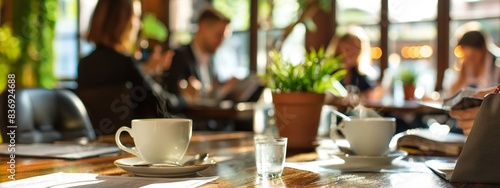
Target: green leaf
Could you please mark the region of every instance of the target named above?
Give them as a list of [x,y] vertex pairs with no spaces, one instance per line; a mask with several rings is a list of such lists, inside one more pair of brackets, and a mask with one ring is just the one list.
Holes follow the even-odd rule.
[[309,53],[305,54],[305,61],[299,64],[295,65],[288,61],[283,59],[282,55],[275,50],[270,53],[271,59],[272,60],[268,65],[265,74],[261,75],[269,88],[276,92],[292,92],[296,91],[305,92],[323,93],[328,91],[336,95],[342,95],[346,93],[344,88],[338,81],[341,77],[345,75],[346,71],[340,68],[342,67],[340,60],[330,55],[326,55],[324,48],[320,48],[319,50],[311,49]]
[[142,22],[143,26],[142,33],[145,37],[157,40],[160,42],[164,42],[166,39],[168,35],[168,31],[165,25],[160,21],[152,14],[151,13],[148,13],[144,14]]
[[415,85],[418,74],[413,71],[409,69],[404,69],[406,70],[402,70],[399,75],[399,79],[403,82],[403,85]]

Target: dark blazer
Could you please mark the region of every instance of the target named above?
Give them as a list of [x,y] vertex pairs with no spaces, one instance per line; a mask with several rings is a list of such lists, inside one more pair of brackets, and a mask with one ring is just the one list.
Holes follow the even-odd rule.
[[[185,45],[175,50],[175,53],[172,59],[171,67],[168,71],[164,73],[164,81],[166,85],[167,91],[172,94],[176,95],[180,102],[179,110],[183,110],[188,104],[182,98],[178,86],[179,81],[183,80],[187,80],[189,77],[193,76],[200,81],[200,77],[197,66],[197,61],[194,53],[191,47],[191,44],[188,45]],[[217,80],[214,72],[213,71],[213,64],[211,60],[209,67],[211,80],[215,82]]]
[[[124,123],[131,124],[127,119],[134,118],[157,117],[157,98],[160,94],[152,90],[151,78],[143,73],[144,72],[139,68],[139,64],[133,57],[125,55],[111,48],[101,45],[97,45],[95,50],[87,56],[81,59],[78,68],[78,76],[76,80],[78,84],[77,93],[89,110],[94,126],[100,126],[102,118],[93,118],[101,115],[112,120],[116,120],[111,123],[118,127],[125,125]],[[92,102],[100,101],[96,108],[92,108]],[[92,109],[103,109],[100,111],[91,112]],[[106,117],[108,115],[117,117]],[[112,88],[122,88],[116,89],[109,90]],[[105,99],[109,101],[101,101]],[[102,112],[104,110],[109,112]]]
[[127,84],[125,83],[130,82],[134,85],[141,85],[143,81],[143,76],[139,70],[136,63],[133,58],[118,52],[111,48],[101,45],[97,45],[95,50],[87,56],[81,59],[78,68],[78,75],[77,79],[78,87],[90,87],[105,86]]
[[180,80],[189,78],[190,76],[194,76],[199,80],[199,76],[196,71],[195,68],[197,62],[194,53],[189,45],[185,45],[175,50],[175,53],[172,59],[171,65],[170,69],[166,72],[166,86],[168,91],[172,93],[179,94],[179,89],[177,85]]

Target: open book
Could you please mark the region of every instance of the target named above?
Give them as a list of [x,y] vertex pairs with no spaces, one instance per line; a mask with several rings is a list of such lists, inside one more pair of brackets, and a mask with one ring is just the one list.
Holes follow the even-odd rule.
[[445,135],[438,135],[434,134],[428,129],[414,129],[401,133],[394,137],[400,137],[397,141],[397,146],[398,148],[406,151],[411,154],[422,155],[445,156],[458,156],[461,152],[467,138],[466,136],[459,134],[453,133],[449,133]]

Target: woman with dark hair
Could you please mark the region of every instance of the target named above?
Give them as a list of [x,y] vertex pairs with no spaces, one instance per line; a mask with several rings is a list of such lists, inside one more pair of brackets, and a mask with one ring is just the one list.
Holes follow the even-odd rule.
[[449,95],[453,95],[462,89],[466,87],[479,88],[485,88],[493,86],[497,83],[493,79],[493,72],[491,72],[493,63],[493,58],[488,51],[485,36],[479,31],[468,31],[459,39],[458,45],[461,50],[461,56],[458,63],[460,64],[459,70],[458,77],[454,83],[452,84],[447,92]]
[[102,134],[111,134],[124,123],[130,124],[130,118],[156,117],[158,105],[165,105],[157,103],[159,98],[163,104],[165,99],[161,100],[164,95],[162,87],[149,76],[159,74],[169,68],[172,52],[161,54],[161,48],[157,46],[146,63],[140,63],[131,55],[141,26],[141,4],[139,0],[99,0],[94,11],[90,24],[87,39],[96,45],[96,49],[89,55],[81,59],[78,66],[77,91],[88,110],[94,127],[102,128],[103,123],[107,127],[113,125],[112,131],[106,131]]

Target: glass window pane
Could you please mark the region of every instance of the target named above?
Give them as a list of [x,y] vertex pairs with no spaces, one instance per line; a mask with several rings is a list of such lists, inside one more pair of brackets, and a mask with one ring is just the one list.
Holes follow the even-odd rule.
[[225,39],[221,46],[218,48],[216,53],[214,57],[215,67],[219,80],[223,82],[233,77],[237,78],[242,79],[249,75],[249,32],[234,32],[230,38]]
[[296,25],[284,41],[281,41],[281,36],[283,35],[284,29],[297,20],[301,11],[301,6],[297,0],[276,0],[272,1],[264,0],[258,0],[258,20],[259,26],[257,40],[257,72],[264,72],[269,58],[268,54],[270,50],[275,49],[275,45],[281,45],[281,52],[284,58],[292,60],[294,63],[298,63],[304,60],[305,48],[305,37],[306,27],[301,23]]
[[359,24],[374,24],[380,22],[381,0],[355,0],[357,1],[349,0],[337,0],[336,12],[337,20],[338,24],[348,24],[352,23]]
[[495,17],[500,17],[500,0],[451,0],[450,15],[452,19],[472,19],[476,18]]
[[77,28],[78,10],[78,0],[59,0],[58,5],[57,20],[55,28],[55,32],[53,44],[54,46],[54,72],[57,79],[75,79],[77,72],[78,55],[77,48]]
[[248,0],[214,0],[213,4],[214,8],[221,12],[226,16],[231,19],[231,26],[234,31],[241,31],[248,30],[250,21],[250,1]]
[[384,71],[385,76],[391,76],[396,77],[401,70],[408,69],[415,71],[418,75],[416,87],[424,89],[427,95],[434,91],[436,82],[437,62],[436,50],[437,48],[437,30],[435,22],[419,22],[417,23],[410,23],[392,24],[389,28],[389,49],[388,69]]
[[[170,0],[170,14],[169,12],[170,20],[169,32],[170,34],[170,45],[172,48],[176,48],[182,45],[190,43],[192,38],[191,35],[195,32],[196,28],[196,21],[197,15],[199,11],[195,10],[201,10],[200,4],[205,6],[205,1],[201,2],[202,0]],[[196,1],[197,3],[193,2]]]
[[284,40],[281,49],[281,54],[282,52],[284,58],[289,60],[293,63],[300,63],[304,61],[305,59],[305,54],[306,52],[304,46],[305,46],[305,42],[306,26],[303,24],[297,24],[287,38]]
[[274,0],[273,3],[274,1],[272,12],[272,16],[273,28],[284,28],[291,24],[298,19],[299,14],[298,16],[300,6],[297,0]]
[[97,3],[97,0],[80,0],[80,8],[79,17],[80,23],[79,27],[80,37],[80,57],[86,56],[87,55],[91,53],[95,47],[94,44],[91,43],[86,40],[86,38],[93,12]]
[[388,0],[389,16],[389,20],[392,22],[407,22],[424,21],[435,20],[437,17],[437,0]]
[[[297,24],[292,31],[288,36],[283,42],[281,46],[281,52],[284,58],[288,59],[294,63],[298,63],[302,62],[305,58],[305,39],[306,27],[302,24]],[[269,52],[274,49],[270,41],[275,41],[283,35],[283,29],[274,29],[272,30],[258,30],[258,37],[257,41],[258,45],[257,54],[257,72],[261,73],[265,71],[266,66],[269,61]]]
[[[192,17],[193,17],[193,1],[191,0],[171,0],[170,3],[170,29],[173,31],[189,31],[192,27],[192,26],[195,22]],[[178,10],[183,10],[181,11],[176,11]]]

